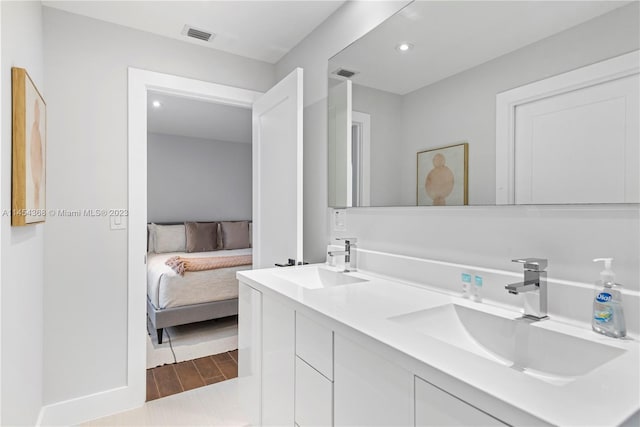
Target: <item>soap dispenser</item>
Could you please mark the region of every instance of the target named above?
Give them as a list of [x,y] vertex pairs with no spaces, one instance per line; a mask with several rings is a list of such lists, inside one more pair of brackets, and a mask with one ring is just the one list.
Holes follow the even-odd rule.
[[599,258],[592,261],[597,262],[604,262],[604,270],[601,271],[600,278],[596,283],[596,289],[593,306],[593,310],[592,327],[594,331],[604,335],[616,338],[621,338],[626,336],[626,329],[622,303],[622,296],[620,291],[621,285],[615,283],[615,274],[612,270],[612,258]]

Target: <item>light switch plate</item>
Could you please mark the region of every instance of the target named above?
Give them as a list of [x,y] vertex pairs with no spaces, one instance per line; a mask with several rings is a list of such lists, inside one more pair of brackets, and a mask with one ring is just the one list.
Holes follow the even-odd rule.
[[338,210],[334,210],[334,218],[333,227],[334,231],[345,231],[347,230],[347,226],[346,221],[347,221],[346,214],[346,210],[344,209],[340,209]]
[[110,229],[113,230],[117,230],[126,229],[127,227],[127,217],[125,216],[110,216]]

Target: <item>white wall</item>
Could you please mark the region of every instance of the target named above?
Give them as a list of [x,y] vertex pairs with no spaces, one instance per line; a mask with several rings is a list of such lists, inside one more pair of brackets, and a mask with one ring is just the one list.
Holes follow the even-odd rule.
[[[530,206],[435,208],[356,208],[347,210],[347,232],[341,234],[356,235],[360,247],[417,256],[516,271],[522,268],[510,262],[511,258],[529,256],[547,257],[550,261],[549,273],[551,277],[588,282],[597,279],[599,268],[590,261],[597,256],[614,256],[619,281],[635,291],[639,290],[638,275],[640,268],[640,238],[638,205],[628,206],[598,206],[556,207]],[[327,215],[326,182],[326,113],[321,106],[324,102],[316,100],[326,98],[327,76],[327,59],[333,55],[338,45],[344,48],[353,41],[354,32],[348,30],[378,20],[381,4],[366,4],[346,5],[331,17],[332,27],[321,26],[282,60],[277,66],[278,75],[282,75],[293,66],[305,67],[305,91],[312,93],[315,105],[308,107],[305,116],[305,257],[309,261],[323,261],[325,257],[325,246],[336,234],[329,229],[323,236],[318,230],[331,222],[331,215]],[[314,176],[307,180],[308,158],[309,153],[325,161],[323,166],[317,160],[313,167]],[[353,7],[361,7],[358,14],[351,13]],[[315,233],[307,233],[307,228],[317,227]],[[494,126],[495,119],[487,125]]]
[[327,237],[327,205],[328,201],[327,186],[327,92],[328,84],[327,73],[328,59],[406,5],[410,1],[351,1],[347,2],[277,63],[276,68],[277,78],[281,79],[298,66],[304,67],[304,118],[304,201],[304,260],[310,262],[324,260]]
[[353,98],[353,110],[370,114],[371,118],[370,143],[371,183],[370,206],[397,206],[402,204],[402,193],[397,190],[401,189],[403,172],[401,168],[403,165],[401,156],[403,152],[403,118],[402,114],[403,96],[355,84],[352,86]]
[[[262,91],[276,83],[272,65],[44,7],[44,60],[48,85],[47,97],[49,113],[48,176],[48,204],[50,208],[67,209],[127,208],[127,67],[133,67]],[[50,404],[126,386],[127,352],[127,286],[146,286],[142,283],[127,284],[127,231],[110,230],[108,217],[56,217],[48,219],[45,264],[47,283],[44,295],[44,321],[44,404]]]
[[252,181],[251,143],[227,142],[152,133],[148,134],[147,165],[147,217],[149,222],[178,222],[188,220],[198,220],[202,221],[251,219]]
[[[1,380],[0,425],[35,425],[42,404],[43,382],[42,378],[43,354],[43,263],[45,224],[11,227],[11,216],[3,214],[1,220],[1,322]],[[44,84],[43,57],[42,8],[39,2],[1,2],[1,87],[0,91],[2,115],[0,165],[1,201],[2,211],[11,211],[11,66],[25,68],[45,99],[49,101],[47,89]]]
[[414,205],[416,186],[415,156],[418,151],[439,146],[448,145],[464,140],[469,141],[469,205],[495,205],[495,152],[496,130],[495,98],[498,93],[555,75],[636,50],[640,47],[639,3],[635,2],[565,31],[441,81],[410,93],[403,97],[402,113],[404,134],[403,148],[398,158],[403,159],[398,169],[402,175],[402,185],[396,191],[403,201],[396,205]]

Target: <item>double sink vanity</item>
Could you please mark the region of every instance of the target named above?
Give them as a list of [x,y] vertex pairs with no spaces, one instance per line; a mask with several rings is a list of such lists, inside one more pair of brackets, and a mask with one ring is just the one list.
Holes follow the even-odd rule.
[[536,321],[523,317],[517,306],[486,299],[481,303],[462,298],[460,292],[426,283],[413,283],[366,270],[353,272],[323,264],[240,272],[239,369],[241,401],[245,403],[253,425],[389,425],[402,426],[487,425],[622,425],[640,409],[640,347],[636,340],[607,338],[593,333],[588,326],[564,321],[551,313],[547,319]]
[[[510,205],[630,204],[620,208],[634,213],[639,199],[637,157],[638,135],[638,90],[637,3],[597,2],[424,2],[411,3],[328,61],[328,206],[337,209],[410,206],[413,227],[399,223],[400,213],[393,211],[369,232],[370,218],[356,217],[355,233],[365,230],[379,249],[390,237],[389,247],[428,245],[433,252],[443,242],[464,242],[475,238],[473,248],[488,246],[495,253],[512,253],[495,247],[512,236],[488,242],[497,232],[508,236],[513,228],[497,226]],[[514,272],[359,249],[352,255],[347,241],[344,249],[329,250],[330,260],[357,255],[357,272],[322,264],[239,272],[239,396],[252,425],[423,426],[549,425],[602,426],[640,425],[640,294],[635,286],[624,289],[624,309],[631,338],[613,339],[591,331],[593,285],[546,276],[546,259],[522,259],[525,271]],[[621,253],[637,266],[637,242],[622,237],[621,226],[578,230],[587,237],[560,233],[563,222],[551,222],[551,231],[538,219],[524,218],[531,227],[515,236],[532,240],[530,247],[564,257],[558,261],[579,266],[586,252],[570,256],[570,249],[557,249],[564,235],[570,237],[568,244],[587,244],[610,253]],[[465,205],[500,206],[487,231],[477,224],[460,230],[444,217],[466,210]],[[430,195],[431,172],[443,167],[446,154],[456,189],[447,200]],[[461,276],[470,279],[472,272],[484,283],[479,301],[462,298]],[[424,205],[456,206],[442,213],[415,220]],[[334,210],[336,234],[348,231]],[[582,218],[579,206],[571,217]]]

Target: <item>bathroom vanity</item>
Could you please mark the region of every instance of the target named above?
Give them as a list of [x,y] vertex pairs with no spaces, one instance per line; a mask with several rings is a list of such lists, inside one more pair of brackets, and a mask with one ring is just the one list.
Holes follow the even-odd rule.
[[[241,398],[253,425],[401,425],[432,426],[457,425],[621,425],[640,410],[640,352],[637,340],[618,340],[594,334],[586,325],[558,320],[552,311],[549,319],[537,322],[525,321],[517,307],[490,300],[480,303],[461,298],[459,292],[423,283],[415,283],[367,271],[344,273],[338,268],[318,264],[305,266],[239,272],[240,289],[239,344],[239,375]],[[448,274],[434,270],[434,278]]]

